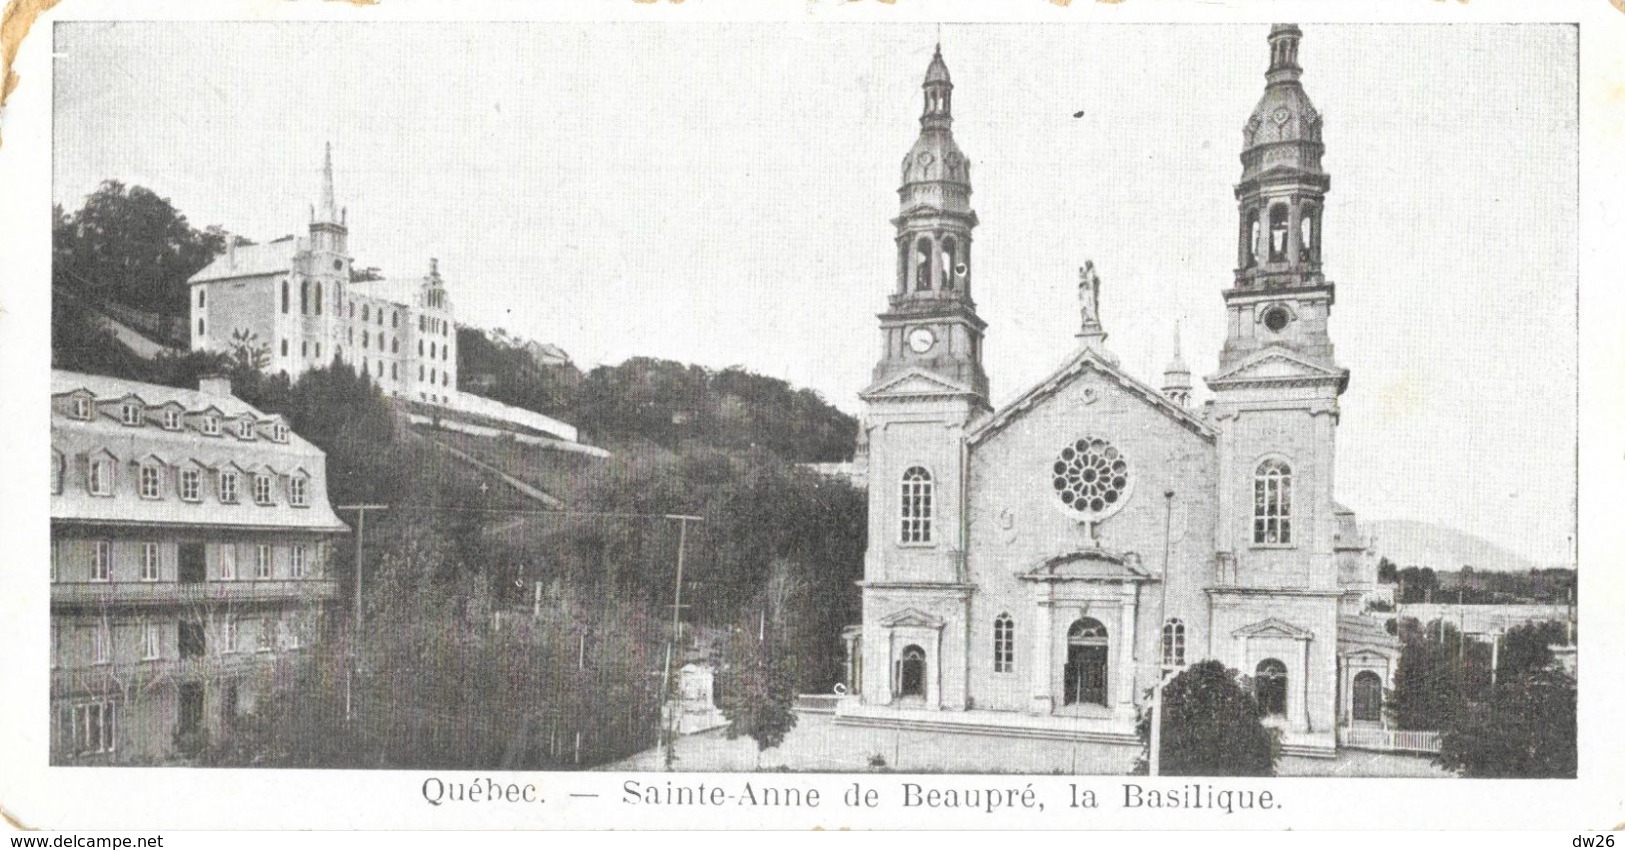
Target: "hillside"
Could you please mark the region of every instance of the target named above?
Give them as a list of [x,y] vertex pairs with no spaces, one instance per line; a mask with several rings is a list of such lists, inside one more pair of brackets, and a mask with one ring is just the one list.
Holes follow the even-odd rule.
[[1400,567],[1425,566],[1441,571],[1453,571],[1469,565],[1476,571],[1500,571],[1523,572],[1540,566],[1528,558],[1477,536],[1436,524],[1410,520],[1378,520],[1361,523],[1373,539],[1375,552]]

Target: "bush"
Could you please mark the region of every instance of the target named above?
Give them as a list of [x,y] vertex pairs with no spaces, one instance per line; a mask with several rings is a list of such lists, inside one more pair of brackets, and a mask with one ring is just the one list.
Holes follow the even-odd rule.
[[[1263,725],[1264,712],[1238,678],[1238,673],[1213,659],[1189,666],[1164,686],[1159,774],[1174,776],[1273,776],[1279,753],[1279,732]],[[1143,711],[1137,731],[1147,748],[1135,772],[1145,773],[1149,761],[1150,711]]]

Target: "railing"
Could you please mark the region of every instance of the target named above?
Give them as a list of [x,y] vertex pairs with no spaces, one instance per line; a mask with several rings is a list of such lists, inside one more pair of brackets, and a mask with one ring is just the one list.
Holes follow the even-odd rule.
[[324,600],[336,597],[338,588],[335,580],[310,578],[286,580],[257,580],[213,581],[198,583],[164,582],[55,582],[51,588],[51,599],[54,604],[120,605],[170,605],[289,600]]
[[169,658],[106,664],[83,664],[53,668],[51,672],[51,692],[56,695],[84,693],[108,693],[141,687],[157,681],[187,682],[225,677],[236,677],[275,670],[279,661],[297,658],[305,649],[281,648],[273,652],[248,650],[184,658]]
[[1418,730],[1393,730],[1374,727],[1344,726],[1338,728],[1338,741],[1341,746],[1359,749],[1400,752],[1438,753],[1441,749],[1443,733],[1438,731]]

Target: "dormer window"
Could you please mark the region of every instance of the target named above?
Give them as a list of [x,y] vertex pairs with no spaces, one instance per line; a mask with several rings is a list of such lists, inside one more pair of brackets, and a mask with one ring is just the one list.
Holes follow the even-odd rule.
[[273,423],[270,429],[270,435],[272,440],[279,443],[286,443],[288,440],[288,429],[284,424],[278,423]]
[[305,475],[298,475],[291,478],[289,482],[289,504],[296,507],[308,507],[309,480]]
[[162,495],[162,467],[155,463],[145,463],[140,466],[139,477],[139,493],[142,499],[160,499]]
[[126,402],[121,405],[121,423],[127,426],[140,426],[142,418],[142,409],[139,404],[132,402]]
[[222,503],[237,503],[239,496],[239,476],[237,472],[232,470],[222,470],[219,474],[219,495]]
[[211,414],[205,416],[202,420],[202,433],[211,436],[218,436],[221,432],[220,421],[218,416]]
[[84,420],[89,420],[91,417],[91,407],[90,400],[84,396],[76,396],[71,399],[70,406],[70,411],[73,418]]
[[112,458],[103,456],[90,459],[88,470],[87,484],[90,494],[98,496],[109,496],[113,495],[114,473],[114,464]]
[[195,467],[182,469],[179,474],[178,481],[178,489],[181,500],[195,502],[201,500],[201,471]]
[[272,484],[271,475],[260,473],[254,475],[253,486],[254,501],[258,505],[272,505]]
[[166,409],[163,414],[163,427],[168,430],[180,430],[182,426],[182,419],[179,411],[172,409]]
[[254,427],[254,423],[252,419],[244,418],[237,421],[237,435],[239,439],[247,440],[251,440],[255,438]]

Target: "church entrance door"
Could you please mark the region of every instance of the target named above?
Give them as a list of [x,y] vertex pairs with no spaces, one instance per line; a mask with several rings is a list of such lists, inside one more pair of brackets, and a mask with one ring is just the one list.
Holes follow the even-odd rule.
[[925,697],[925,653],[919,646],[911,645],[904,649],[898,665],[898,697]]
[[1091,618],[1084,618],[1075,622],[1069,630],[1067,658],[1064,670],[1064,704],[1093,704],[1105,706],[1107,702],[1108,646],[1106,629],[1100,622]]
[[1352,691],[1352,713],[1354,721],[1380,722],[1382,709],[1382,685],[1380,675],[1368,670],[1354,676]]

